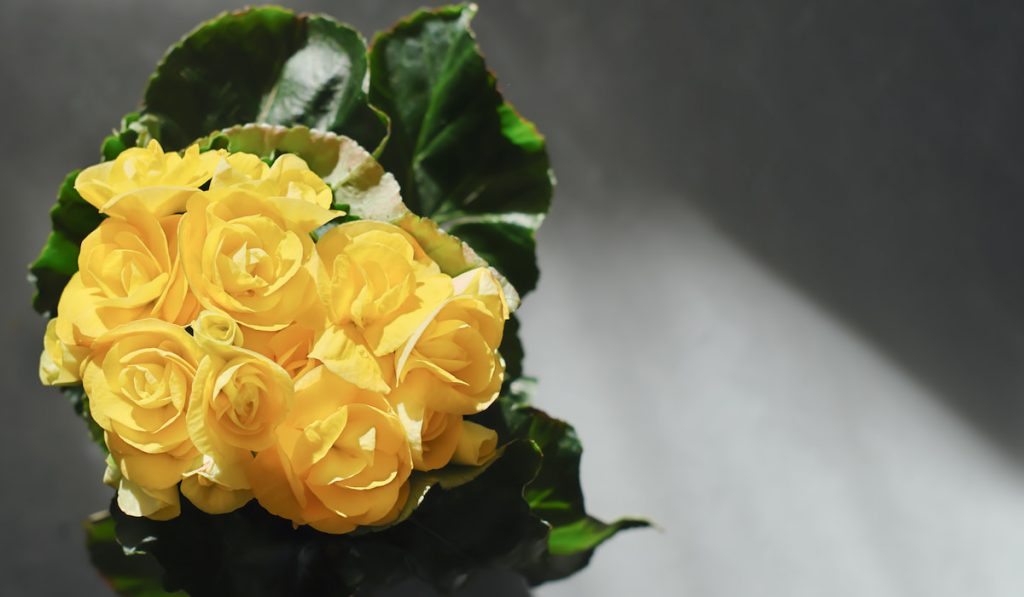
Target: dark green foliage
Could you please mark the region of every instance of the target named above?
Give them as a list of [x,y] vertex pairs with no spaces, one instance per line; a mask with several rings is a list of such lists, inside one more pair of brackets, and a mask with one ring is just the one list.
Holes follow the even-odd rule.
[[78,269],[78,258],[81,241],[98,226],[103,217],[95,208],[84,200],[74,188],[74,181],[80,171],[76,170],[67,175],[59,189],[57,203],[51,208],[50,215],[53,229],[40,255],[30,267],[30,277],[36,286],[36,292],[33,298],[33,308],[41,314],[55,315],[60,295],[70,278]]
[[505,325],[503,336],[499,351],[505,361],[505,387],[507,388],[510,383],[523,375],[523,369],[524,349],[519,335],[520,325],[518,317],[513,313]]
[[610,523],[605,523],[587,514],[584,505],[584,497],[580,482],[580,465],[582,446],[572,426],[529,405],[527,396],[532,379],[526,383],[518,382],[513,385],[508,395],[502,397],[498,404],[502,411],[509,436],[515,440],[529,440],[535,443],[543,454],[542,464],[536,476],[526,487],[525,496],[533,513],[552,526],[546,552],[520,569],[529,581],[534,584],[566,577],[585,567],[597,546],[621,530],[649,526],[649,522],[638,519],[620,519]]
[[489,467],[476,481],[451,489],[433,488],[407,521],[378,532],[336,536],[317,532],[307,527],[293,528],[289,521],[272,516],[253,502],[231,514],[211,516],[198,510],[183,499],[181,517],[164,522],[126,516],[112,502],[111,514],[116,523],[117,540],[129,551],[146,553],[160,564],[164,572],[162,579],[165,590],[183,590],[194,597],[216,596],[277,597],[281,595],[340,597],[415,575],[444,591],[455,589],[475,571],[490,567],[516,568],[534,559],[544,549],[547,527],[533,515],[522,498],[522,488],[536,473],[541,457],[536,447],[527,441],[508,445],[502,458]]
[[380,159],[386,169],[395,175],[402,189],[403,199],[413,212],[429,217],[470,244],[512,282],[522,296],[535,287],[539,273],[536,266],[534,235],[550,205],[553,180],[543,137],[502,98],[480,52],[469,24],[476,8],[470,5],[418,12],[391,30],[375,36],[370,55],[370,101],[391,117],[391,136]]
[[186,597],[185,592],[169,593],[163,590],[161,580],[163,569],[151,555],[140,553],[128,557],[116,537],[114,520],[106,512],[92,517],[86,521],[86,544],[91,563],[103,577],[114,592],[123,597]]
[[141,113],[156,125],[146,130],[167,149],[180,149],[211,132],[239,124],[262,123],[288,126],[301,125],[347,135],[371,150],[380,144],[387,133],[387,118],[368,104],[362,86],[367,70],[365,41],[357,31],[328,17],[296,14],[282,8],[262,7],[228,13],[201,25],[168,51],[151,78],[145,92]]

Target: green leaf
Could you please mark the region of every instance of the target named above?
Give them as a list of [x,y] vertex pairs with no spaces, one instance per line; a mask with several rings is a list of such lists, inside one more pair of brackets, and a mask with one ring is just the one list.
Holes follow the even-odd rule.
[[572,426],[535,408],[526,406],[523,395],[502,397],[510,431],[513,436],[533,440],[543,453],[543,462],[536,476],[527,486],[525,496],[532,512],[552,526],[546,552],[521,569],[532,584],[563,578],[586,566],[596,547],[622,530],[649,526],[649,522],[638,519],[621,519],[611,523],[605,523],[587,514],[579,478],[582,447]]
[[620,531],[631,528],[642,528],[650,525],[647,521],[636,519],[621,519],[611,524],[607,524],[588,516],[573,524],[551,529],[548,542],[548,550],[533,561],[519,569],[533,587],[545,582],[565,578],[588,566],[597,546]]
[[365,147],[376,148],[387,135],[387,118],[368,104],[363,89],[367,74],[365,41],[357,31],[326,16],[298,14],[278,7],[261,7],[226,13],[199,26],[168,51],[151,78],[145,92],[141,114],[151,116],[159,125],[149,129],[166,149],[181,149],[197,138],[231,126],[255,122],[288,126],[301,125],[347,135]]
[[50,215],[53,229],[38,258],[30,266],[30,278],[37,289],[33,299],[33,306],[38,313],[55,315],[60,295],[73,274],[78,270],[78,259],[80,242],[98,226],[103,217],[93,206],[85,201],[74,188],[74,182],[79,172],[76,170],[67,175],[59,189],[57,203],[51,208]]
[[589,516],[571,523],[553,528],[549,538],[549,548],[552,555],[559,556],[567,556],[586,551],[591,551],[601,543],[610,538],[619,531],[630,528],[640,528],[650,526],[649,522],[638,519],[620,519],[611,524],[607,524]]
[[59,188],[57,204],[51,209],[51,219],[54,230],[63,234],[67,239],[78,244],[95,229],[104,218],[95,207],[84,200],[74,188],[75,181],[80,171],[76,170],[67,175]]
[[433,219],[457,236],[465,232],[470,245],[511,281],[521,295],[535,288],[538,276],[533,237],[550,205],[553,180],[543,137],[502,98],[479,50],[469,24],[476,10],[472,4],[417,12],[390,31],[376,35],[370,51],[370,101],[391,117],[391,136],[380,159],[386,169],[394,173],[403,191],[403,198],[413,212]]
[[162,587],[161,578],[163,570],[157,561],[150,556],[142,553],[127,555],[116,539],[114,522],[108,513],[104,512],[92,516],[85,522],[86,544],[91,563],[103,577],[116,594],[122,597],[187,597],[183,592],[168,593]]
[[120,129],[104,139],[101,148],[101,155],[104,161],[113,160],[128,148],[147,145],[150,140],[159,138],[163,120],[152,114],[143,115],[137,112],[133,112],[122,118]]
[[535,259],[516,258],[520,256],[534,255],[536,250],[535,226],[490,219],[450,225],[448,231],[470,245],[486,261],[494,265],[509,281],[522,294],[534,289],[540,273]]

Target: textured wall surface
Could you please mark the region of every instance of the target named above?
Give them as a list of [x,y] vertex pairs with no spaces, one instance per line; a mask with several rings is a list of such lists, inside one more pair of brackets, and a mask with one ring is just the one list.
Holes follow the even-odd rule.
[[[1018,3],[709,1],[483,1],[475,29],[508,98],[547,135],[560,186],[540,238],[541,284],[522,309],[528,372],[540,378],[538,405],[575,423],[586,448],[582,472],[590,510],[598,516],[648,515],[661,530],[628,532],[601,549],[585,573],[537,591],[539,597],[645,595],[742,596],[1014,596],[1024,594],[1024,395],[1024,199],[1024,36],[1024,9]],[[166,47],[201,20],[242,3],[179,0],[175,2],[6,0],[0,6],[0,176],[5,208],[0,237],[0,366],[6,385],[0,413],[0,595],[107,595],[85,558],[79,521],[108,502],[100,457],[62,397],[37,385],[36,366],[44,322],[31,312],[24,274],[48,231],[47,210],[66,171],[96,161],[100,139],[136,103],[149,72]],[[369,34],[416,8],[420,2],[288,2],[296,8],[330,13]]]

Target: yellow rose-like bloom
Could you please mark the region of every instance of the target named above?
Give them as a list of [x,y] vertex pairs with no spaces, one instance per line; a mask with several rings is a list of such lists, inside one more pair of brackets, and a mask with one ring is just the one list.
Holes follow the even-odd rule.
[[327,232],[316,244],[322,267],[319,271],[319,288],[328,310],[328,319],[335,324],[353,324],[361,331],[373,353],[378,356],[392,352],[407,340],[426,315],[452,293],[451,279],[440,272],[437,266],[410,235],[395,225],[371,221],[355,221],[340,225]]
[[156,319],[144,319],[121,326],[97,338],[83,368],[83,386],[90,399],[90,415],[104,431],[107,446],[123,477],[152,494],[175,486],[192,463],[197,453],[190,439],[185,415],[197,366],[202,355],[196,342],[180,327]]
[[496,398],[503,380],[504,364],[497,350],[503,335],[504,323],[509,314],[501,287],[489,269],[479,268],[460,275],[453,280],[455,292],[432,316],[417,329],[401,352],[396,354],[396,368],[401,394],[419,396],[427,408],[451,414],[472,414],[486,409]]
[[94,338],[124,323],[151,317],[182,325],[191,321],[198,309],[198,303],[189,289],[178,255],[178,226],[181,216],[150,213],[140,195],[121,195],[112,205],[111,215],[83,240],[78,262],[79,270],[70,280],[59,299],[56,335],[67,344],[88,346]]
[[428,315],[452,293],[452,282],[425,253],[416,241],[397,226],[375,221],[357,221],[339,225],[328,232],[316,243],[321,266],[318,270],[318,290],[327,309],[328,328],[319,338],[311,354],[344,379],[365,389],[388,392],[391,373],[378,362],[378,358],[393,352],[404,343]]
[[272,445],[275,440],[275,430],[288,414],[293,400],[293,384],[289,376],[281,367],[264,356],[249,350],[227,345],[215,350],[209,345],[203,345],[209,351],[198,366],[187,415],[189,433],[197,448],[204,454],[216,458],[221,466],[228,466]]
[[197,145],[190,146],[182,156],[175,152],[164,153],[159,143],[153,139],[146,148],[131,148],[124,151],[115,159],[85,169],[76,177],[75,188],[85,200],[101,211],[105,211],[106,203],[121,194],[146,188],[156,187],[197,189],[211,179],[214,169],[224,155],[224,151],[212,151],[200,153]]
[[204,308],[223,312],[241,324],[255,329],[278,330],[302,318],[319,321],[317,295],[309,264],[315,252],[309,233],[337,214],[299,199],[272,199],[247,189],[230,187],[217,194],[212,192],[190,198],[180,226],[180,251],[189,285]]
[[265,509],[298,525],[307,524],[321,531],[338,534],[350,532],[359,526],[387,524],[396,518],[408,496],[408,480],[412,467],[411,456],[402,426],[382,395],[356,388],[322,367],[316,367],[297,381],[295,408],[288,421],[278,429],[278,445],[258,454],[252,463],[249,476],[256,498]]
[[51,319],[47,324],[44,339],[44,349],[41,355],[39,369],[39,376],[43,385],[68,385],[78,383],[80,379],[80,365],[89,353],[88,348],[70,345],[60,340],[57,334],[58,319]]
[[331,207],[333,196],[331,190],[321,178],[311,171],[305,161],[293,154],[285,154],[277,158],[272,167],[254,154],[236,153],[227,156],[218,166],[211,182],[211,189],[220,189],[234,186],[247,188],[265,196],[299,199],[326,209]]

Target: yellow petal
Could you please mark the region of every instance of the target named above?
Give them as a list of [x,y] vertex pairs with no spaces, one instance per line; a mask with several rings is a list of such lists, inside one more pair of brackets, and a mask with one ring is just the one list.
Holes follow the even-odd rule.
[[80,172],[75,181],[75,188],[87,202],[102,210],[103,206],[113,198],[124,193],[149,187],[177,187],[197,189],[210,180],[214,169],[224,153],[220,151],[200,153],[197,145],[190,146],[182,156],[174,152],[164,153],[159,143],[154,140],[145,148],[130,148],[124,151],[114,160],[89,167]]
[[387,396],[406,432],[415,470],[426,471],[441,468],[448,464],[456,449],[462,430],[462,415],[443,413],[430,408],[425,404],[428,397],[420,394],[424,386],[414,383],[402,383]]
[[104,434],[106,443],[123,477],[134,483],[152,490],[161,490],[171,487],[176,486],[189,466],[189,460],[176,458],[172,454],[164,453],[145,453],[127,444],[114,433],[108,432]]
[[246,504],[253,496],[249,483],[244,473],[245,467],[237,463],[218,462],[213,456],[204,455],[199,460],[195,469],[185,473],[181,485],[181,492],[191,503],[204,512],[211,514],[224,514],[235,510]]
[[458,464],[476,466],[483,464],[494,455],[497,445],[498,438],[495,431],[472,422],[462,420],[462,431],[452,462]]
[[344,213],[335,211],[321,207],[317,204],[308,202],[301,199],[285,198],[274,199],[274,205],[293,229],[306,233],[309,233]]
[[253,498],[252,490],[231,490],[215,484],[206,485],[202,484],[197,476],[185,477],[181,484],[181,492],[188,500],[200,510],[209,514],[225,514],[241,508]]
[[492,315],[499,318],[503,321],[509,319],[510,311],[502,286],[490,268],[478,268],[463,273],[452,279],[455,295],[473,296],[478,298],[485,304]]
[[169,520],[177,517],[180,513],[180,501],[177,487],[160,490],[149,490],[126,479],[122,478],[119,484],[117,498],[118,507],[126,514],[135,517],[145,517],[155,520]]
[[278,445],[258,453],[249,465],[248,476],[255,497],[262,507],[272,514],[291,520],[296,526],[306,523],[303,512],[307,504],[305,490],[300,481],[296,478],[289,462]]
[[41,382],[45,385],[71,385],[81,381],[80,368],[82,363],[89,353],[88,348],[65,344],[57,336],[58,319],[51,319],[47,324],[44,340],[44,349],[40,357],[39,374]]
[[58,303],[58,312],[61,323],[57,324],[56,332],[64,342],[85,345],[90,345],[92,340],[106,332],[108,328],[97,315],[97,307],[99,299],[95,291],[86,288],[82,282],[81,272],[74,274],[62,293]]
[[357,332],[346,326],[331,326],[326,329],[313,347],[309,356],[322,362],[327,369],[355,386],[372,391],[387,393],[390,389],[379,363],[367,346],[360,341]]
[[244,336],[236,321],[229,316],[221,312],[209,310],[203,310],[192,324],[193,332],[197,342],[207,350],[231,346],[243,346]]
[[195,188],[185,187],[172,187],[156,186],[136,189],[114,196],[101,206],[99,210],[114,217],[119,217],[130,221],[136,213],[144,211],[159,217],[184,212],[187,203],[190,198],[201,191]]

